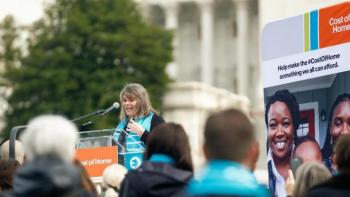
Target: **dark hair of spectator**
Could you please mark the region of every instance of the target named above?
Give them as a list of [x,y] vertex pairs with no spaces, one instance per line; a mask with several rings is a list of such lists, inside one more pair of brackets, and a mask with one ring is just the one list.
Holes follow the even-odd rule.
[[350,173],[350,134],[343,134],[337,141],[335,147],[336,160],[337,168],[340,173]]
[[19,162],[13,159],[5,160],[1,159],[0,162],[0,192],[5,190],[12,189],[12,182],[14,174],[18,166],[20,166]]
[[75,158],[73,162],[75,167],[77,168],[80,175],[83,189],[88,192],[97,196],[97,194],[98,194],[94,184],[93,183],[90,178],[85,168],[81,163],[79,160],[76,159]]
[[292,118],[292,122],[294,130],[294,142],[296,142],[297,136],[297,132],[296,132],[299,126],[300,122],[300,113],[299,106],[296,99],[294,95],[287,90],[285,89],[281,90],[279,90],[275,92],[275,94],[271,96],[268,100],[266,104],[265,111],[265,119],[266,127],[268,127],[268,115],[271,105],[277,101],[282,102],[286,104],[291,114]]
[[149,135],[147,142],[147,146],[144,157],[148,161],[153,154],[163,154],[167,155],[171,157],[175,160],[175,165],[180,169],[187,170],[193,172],[193,167],[190,147],[189,140],[184,129],[180,124],[172,123],[163,123],[155,127]]
[[254,128],[252,124],[246,115],[242,112],[236,109],[230,109],[212,114],[207,120],[205,126],[204,132],[205,144],[207,148],[209,155],[210,159],[220,159],[233,161],[240,162],[245,158],[248,150],[252,143],[255,139],[254,132]]

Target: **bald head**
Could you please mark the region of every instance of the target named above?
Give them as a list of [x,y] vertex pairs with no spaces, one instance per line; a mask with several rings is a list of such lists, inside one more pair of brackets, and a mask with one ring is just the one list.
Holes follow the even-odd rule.
[[[23,163],[24,155],[24,150],[22,142],[15,140],[15,159],[21,164]],[[5,160],[11,159],[10,158],[10,153],[9,155],[10,145],[10,140],[7,140],[2,144],[1,149],[1,158]]]
[[300,144],[295,148],[294,157],[298,157],[302,159],[304,163],[305,162],[316,161],[322,163],[322,159],[323,160],[320,148],[316,141],[308,140],[306,141],[305,141]]

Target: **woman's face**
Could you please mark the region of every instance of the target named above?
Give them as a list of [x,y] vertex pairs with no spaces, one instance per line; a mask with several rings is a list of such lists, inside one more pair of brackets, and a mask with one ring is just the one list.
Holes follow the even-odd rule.
[[293,143],[294,129],[292,122],[292,117],[290,112],[287,106],[284,102],[277,101],[271,105],[268,114],[268,139],[269,145],[274,156],[278,158],[283,158],[287,156],[290,152],[292,148]]
[[133,96],[127,95],[129,96],[123,95],[122,100],[122,104],[123,108],[125,111],[126,116],[131,117],[136,117],[138,112],[138,104],[137,100],[135,96]]
[[333,111],[333,115],[331,125],[331,133],[333,142],[334,144],[337,140],[339,136],[350,133],[350,100],[345,100],[337,105]]

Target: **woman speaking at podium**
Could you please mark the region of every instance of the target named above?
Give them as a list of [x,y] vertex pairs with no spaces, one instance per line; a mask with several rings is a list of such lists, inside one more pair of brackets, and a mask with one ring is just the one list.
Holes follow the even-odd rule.
[[[125,86],[122,90],[120,94],[120,100],[122,107],[120,115],[120,121],[113,136],[114,140],[118,141],[119,145],[125,147],[126,139],[130,142],[129,138],[132,138],[132,144],[136,144],[140,142],[146,143],[149,133],[158,125],[165,122],[161,116],[159,116],[152,106],[150,100],[149,95],[147,91],[141,84],[135,83],[130,83]],[[126,138],[127,132],[128,134],[128,138]]]

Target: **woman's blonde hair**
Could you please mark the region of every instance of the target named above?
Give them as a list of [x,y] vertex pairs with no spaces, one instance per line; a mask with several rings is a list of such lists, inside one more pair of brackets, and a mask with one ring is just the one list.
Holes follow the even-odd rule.
[[306,197],[307,195],[308,190],[313,186],[317,184],[326,180],[331,177],[331,175],[328,169],[322,164],[318,162],[312,161],[313,162],[308,162],[303,164],[297,169],[296,174],[296,178],[295,185],[293,193],[293,197]]
[[124,179],[127,172],[127,169],[123,166],[119,164],[114,164],[110,165],[104,170],[102,180],[102,187],[107,190],[105,192],[105,197],[109,197],[118,196],[118,194],[116,190],[114,189],[120,190],[120,187],[123,180]]
[[[152,107],[148,92],[147,91],[141,84],[135,83],[129,83],[124,87],[120,93],[120,101],[122,104],[123,100],[123,96],[125,96],[129,98],[135,98],[137,101],[137,106],[138,110],[137,112],[137,116],[143,116],[148,114],[151,112],[157,113],[157,111]],[[120,120],[124,120],[126,118],[126,114],[124,108],[122,108],[120,115]]]

